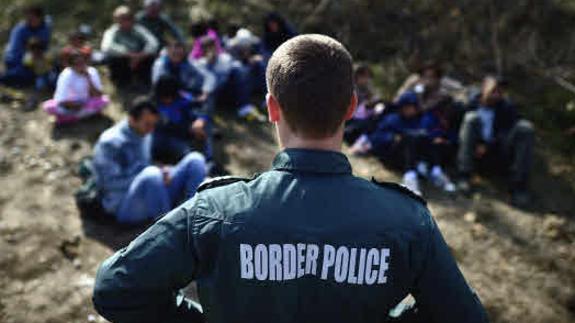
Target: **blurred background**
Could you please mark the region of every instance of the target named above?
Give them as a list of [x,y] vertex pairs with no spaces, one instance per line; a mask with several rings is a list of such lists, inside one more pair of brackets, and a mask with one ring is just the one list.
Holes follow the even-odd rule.
[[[429,195],[430,207],[465,275],[479,294],[493,322],[575,322],[575,42],[575,0],[525,0],[507,1],[485,0],[386,0],[293,0],[289,1],[271,0],[163,0],[165,11],[188,36],[192,23],[216,19],[222,34],[230,24],[245,27],[262,37],[266,13],[279,12],[301,33],[322,33],[335,37],[348,47],[356,61],[367,64],[373,72],[374,85],[384,100],[393,100],[400,85],[425,62],[432,60],[441,64],[445,74],[471,89],[479,89],[483,77],[488,74],[502,75],[508,83],[508,89],[523,116],[533,122],[536,132],[532,185],[534,193],[532,208],[520,209],[510,206],[498,180],[483,179],[483,189],[470,196],[452,198],[431,190]],[[103,85],[114,101],[106,112],[107,120],[58,130],[41,110],[22,112],[22,100],[0,103],[0,191],[0,322],[105,322],[93,309],[90,300],[95,272],[100,261],[134,237],[139,230],[126,231],[79,218],[73,195],[81,183],[76,171],[78,161],[91,154],[92,147],[101,131],[123,116],[122,103],[131,98],[116,91],[108,81]],[[83,24],[89,25],[94,32],[88,41],[98,49],[103,31],[112,23],[112,11],[122,3],[136,9],[141,8],[141,0],[74,0],[2,0],[0,4],[0,43],[6,44],[12,27],[22,19],[22,9],[31,4],[42,4],[53,22],[52,48],[60,48],[68,42],[68,32]],[[268,124],[248,125],[236,120],[225,120],[218,124],[223,135],[216,152],[227,171],[235,175],[248,175],[266,168],[277,150],[272,129]],[[394,181],[399,181],[398,174],[383,167],[376,158],[362,158],[351,156],[356,175]],[[8,94],[14,97],[30,95],[26,91]]]

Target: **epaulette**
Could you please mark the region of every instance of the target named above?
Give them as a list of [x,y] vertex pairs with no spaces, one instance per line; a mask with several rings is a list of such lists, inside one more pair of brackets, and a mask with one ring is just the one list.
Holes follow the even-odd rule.
[[256,178],[260,174],[257,174],[249,178],[234,176],[226,176],[216,177],[205,181],[197,188],[196,192],[200,192],[209,189],[222,186],[228,185],[237,182],[248,182]]
[[419,202],[425,206],[427,206],[427,202],[424,198],[417,194],[412,191],[403,185],[397,183],[389,182],[380,182],[375,179],[376,178],[372,178],[372,182],[377,185],[382,187],[387,188],[398,191],[406,195]]

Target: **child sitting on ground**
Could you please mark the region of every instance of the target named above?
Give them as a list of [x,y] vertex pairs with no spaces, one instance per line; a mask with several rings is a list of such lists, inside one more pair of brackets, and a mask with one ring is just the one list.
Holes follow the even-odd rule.
[[430,133],[423,122],[425,120],[422,116],[417,96],[414,92],[407,92],[400,97],[397,103],[398,111],[387,115],[381,120],[373,134],[361,136],[352,147],[352,153],[358,154],[371,152],[384,160],[394,163],[399,163],[404,172],[403,179],[403,184],[417,194],[421,194],[418,176],[428,177],[428,172],[422,166],[431,161],[432,165],[431,179],[434,184],[449,192],[453,192],[455,187],[444,173],[437,157]]
[[204,149],[202,151],[208,159],[211,158],[211,142],[208,131],[208,116],[203,116],[197,113],[193,108],[194,102],[188,97],[183,95],[178,88],[178,81],[174,78],[170,76],[162,76],[157,82],[154,89],[154,94],[156,102],[161,118],[153,134],[152,147],[152,156],[156,159],[161,161],[170,162],[178,161],[184,156],[192,151],[192,145],[194,141],[199,142],[203,145]]
[[72,123],[84,118],[100,113],[109,103],[108,97],[103,94],[101,81],[98,72],[94,67],[88,66],[86,56],[78,51],[75,51],[70,54],[70,66],[64,69],[58,78],[54,99],[44,102],[43,109],[49,114],[55,116],[57,125]]

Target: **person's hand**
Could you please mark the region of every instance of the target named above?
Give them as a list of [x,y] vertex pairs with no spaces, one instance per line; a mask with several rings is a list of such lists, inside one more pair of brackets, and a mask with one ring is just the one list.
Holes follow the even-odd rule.
[[441,137],[437,137],[433,139],[433,144],[439,145],[443,144],[446,144],[447,142],[447,140],[445,138]]
[[207,136],[205,130],[205,120],[201,119],[198,119],[194,121],[190,127],[190,131],[191,133],[196,139],[201,140],[205,140]]
[[208,98],[209,94],[205,92],[201,92],[203,93],[195,99],[199,102],[205,102]]
[[480,144],[476,147],[475,152],[475,157],[480,159],[484,157],[487,152],[487,146],[484,144]]
[[170,168],[167,166],[163,166],[161,169],[164,183],[166,186],[170,184],[171,183]]
[[88,72],[87,66],[85,66],[81,68],[76,70],[78,74],[79,73],[82,76],[89,78],[90,76]]
[[250,58],[250,63],[255,63],[262,62],[263,60],[263,56],[258,54],[259,55],[252,55]]

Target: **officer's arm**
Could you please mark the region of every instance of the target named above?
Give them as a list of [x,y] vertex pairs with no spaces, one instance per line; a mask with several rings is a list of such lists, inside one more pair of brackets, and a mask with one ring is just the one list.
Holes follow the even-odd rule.
[[194,269],[197,262],[196,253],[192,245],[190,225],[192,218],[189,214],[189,210],[179,207],[167,215],[130,243],[128,247],[121,250],[103,262],[97,273],[93,297],[93,301],[97,311],[108,320],[121,323],[132,322],[203,322],[202,314],[185,299],[178,294],[180,290],[189,284],[194,277]]
[[481,303],[477,296],[469,287],[458,267],[439,229],[427,210],[426,213],[428,225],[428,235],[427,249],[422,269],[417,278],[414,290],[412,292],[423,315],[429,316],[430,322],[447,323],[488,322],[487,316]]

